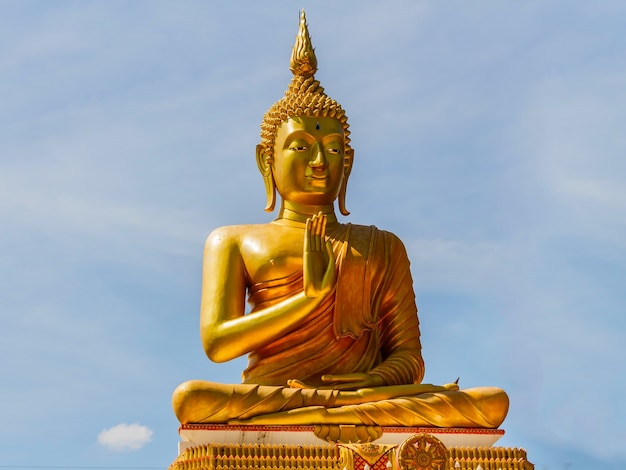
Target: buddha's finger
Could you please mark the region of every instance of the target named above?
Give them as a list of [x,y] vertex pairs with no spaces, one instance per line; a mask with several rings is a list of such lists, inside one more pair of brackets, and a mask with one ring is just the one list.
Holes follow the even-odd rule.
[[310,252],[315,250],[315,246],[316,228],[317,223],[315,215],[311,216],[308,220],[307,218],[308,223],[307,230],[309,238],[309,244],[308,248]]
[[289,379],[291,380],[287,380],[287,385],[291,388],[305,389],[309,389],[314,388],[297,379]]
[[310,221],[310,226],[307,231],[308,235],[308,251],[312,252],[319,251],[319,225],[320,223],[318,217],[315,215],[308,219],[306,219]]
[[323,382],[334,382],[351,383],[355,383],[364,380],[364,374],[358,373],[353,374],[346,374],[336,375],[326,374],[321,377]]
[[315,214],[313,217],[314,222],[313,229],[313,247],[312,247],[314,251],[319,251],[320,248],[319,243],[320,223],[319,214]]
[[311,250],[311,240],[312,236],[313,222],[311,218],[306,219],[306,225],[304,237],[304,248],[305,252],[310,252]]
[[319,251],[323,251],[325,245],[324,241],[326,230],[326,216],[320,212],[317,216],[318,223],[317,232],[317,248]]
[[316,224],[315,229],[315,251],[322,251],[325,226],[325,220],[326,218],[320,211],[315,217]]

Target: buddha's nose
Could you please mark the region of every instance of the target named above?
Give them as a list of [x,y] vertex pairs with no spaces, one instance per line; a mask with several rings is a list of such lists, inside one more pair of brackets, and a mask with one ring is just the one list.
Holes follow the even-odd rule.
[[325,157],[325,153],[322,145],[318,144],[314,144],[312,148],[312,153],[313,159],[309,163],[310,167],[316,169],[323,169],[327,167],[327,162]]

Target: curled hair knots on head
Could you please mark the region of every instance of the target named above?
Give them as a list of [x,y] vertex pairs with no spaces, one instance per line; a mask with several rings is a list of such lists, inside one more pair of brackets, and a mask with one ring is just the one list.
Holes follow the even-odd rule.
[[271,106],[264,116],[261,125],[261,144],[265,149],[267,155],[273,155],[276,134],[281,124],[289,118],[298,116],[309,117],[328,117],[338,119],[343,127],[346,150],[350,149],[349,128],[346,115],[340,104],[328,96],[319,82],[314,77],[317,67],[317,61],[308,30],[304,12],[302,10],[296,42],[293,47],[290,68],[294,75],[283,97]]

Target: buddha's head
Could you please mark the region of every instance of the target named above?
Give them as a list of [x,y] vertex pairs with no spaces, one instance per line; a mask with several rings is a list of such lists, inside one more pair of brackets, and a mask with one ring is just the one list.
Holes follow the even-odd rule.
[[302,10],[298,33],[291,57],[291,70],[294,76],[283,98],[273,104],[264,116],[261,126],[261,142],[257,147],[257,162],[264,179],[267,197],[266,211],[272,211],[275,205],[277,189],[283,199],[306,204],[328,204],[337,199],[342,215],[348,215],[345,205],[346,188],[353,161],[353,151],[350,145],[347,117],[340,104],[328,96],[314,76],[317,69],[317,62],[308,31],[305,15]]

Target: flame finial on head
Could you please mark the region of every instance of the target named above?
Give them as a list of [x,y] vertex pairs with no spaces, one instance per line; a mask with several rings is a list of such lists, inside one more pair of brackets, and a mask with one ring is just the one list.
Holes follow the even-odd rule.
[[291,57],[290,68],[294,75],[298,75],[306,77],[313,76],[317,70],[317,61],[309,33],[304,9],[303,9],[300,16],[299,29],[294,47],[293,48]]
[[342,123],[346,148],[350,149],[349,129],[346,115],[340,104],[328,96],[319,82],[315,79],[314,74],[317,70],[317,61],[307,26],[305,13],[303,9],[300,16],[299,29],[291,55],[290,68],[293,73],[293,78],[283,97],[271,106],[264,116],[261,126],[261,143],[265,148],[268,155],[272,155],[276,132],[281,123],[291,117],[298,116],[321,117],[329,117],[337,119]]

